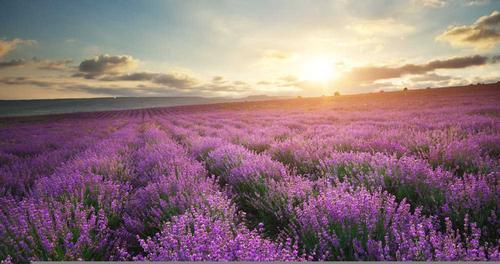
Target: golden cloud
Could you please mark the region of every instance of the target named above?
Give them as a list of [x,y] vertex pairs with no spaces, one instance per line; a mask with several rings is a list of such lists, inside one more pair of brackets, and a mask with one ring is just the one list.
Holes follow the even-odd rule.
[[435,40],[447,42],[454,46],[471,46],[480,49],[490,49],[500,43],[500,12],[496,11],[487,16],[482,16],[471,25],[452,26],[436,38]]

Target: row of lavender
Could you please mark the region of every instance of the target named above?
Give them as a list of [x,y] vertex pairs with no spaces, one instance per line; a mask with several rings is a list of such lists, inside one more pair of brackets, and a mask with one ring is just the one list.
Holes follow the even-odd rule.
[[494,103],[462,107],[458,101],[457,106],[449,107],[435,106],[424,114],[419,110],[410,111],[401,106],[388,110],[363,112],[347,111],[341,113],[323,109],[309,112],[261,111],[223,112],[187,115],[180,119],[171,118],[164,121],[176,140],[189,148],[192,156],[205,163],[210,173],[217,176],[221,185],[228,188],[239,209],[245,212],[247,220],[252,228],[263,222],[265,235],[280,241],[291,240],[299,246],[299,252],[315,259],[498,259],[498,249],[498,157],[500,142],[498,118],[494,114],[498,107]]
[[453,104],[448,101],[425,103],[426,109],[407,109],[405,104],[379,105],[380,109],[357,105],[345,108],[329,104],[294,108],[250,109],[228,109],[208,111],[155,109],[91,114],[44,123],[18,124],[1,129],[0,163],[0,259],[16,262],[35,260],[382,260],[499,260],[498,219],[498,156],[500,145],[498,106],[484,98],[481,104],[470,104],[470,98],[455,98]]
[[[202,165],[189,157],[184,149],[160,130],[153,119],[129,119],[116,121],[112,127],[107,126],[108,119],[100,123],[84,124],[75,130],[93,127],[103,127],[102,131],[93,131],[85,137],[76,138],[71,144],[80,145],[79,152],[64,161],[56,159],[51,172],[35,174],[15,164],[34,163],[39,157],[38,150],[44,146],[33,145],[29,155],[20,156],[2,164],[2,168],[15,174],[4,174],[5,178],[24,175],[20,189],[14,180],[2,182],[4,192],[0,200],[0,248],[1,258],[7,261],[22,262],[33,260],[188,260],[299,260],[290,246],[280,245],[262,237],[258,230],[250,230],[245,226],[242,213],[238,212],[228,196],[219,190],[215,180],[209,177]],[[65,151],[69,143],[63,140],[71,132],[56,129],[56,133],[46,136],[42,143],[52,138],[61,139],[54,151]],[[10,142],[5,142],[5,150],[17,145],[16,136],[12,134]]]

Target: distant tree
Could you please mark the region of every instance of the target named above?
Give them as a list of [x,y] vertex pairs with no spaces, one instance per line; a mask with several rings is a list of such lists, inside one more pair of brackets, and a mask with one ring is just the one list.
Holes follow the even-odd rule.
[[301,99],[303,97],[299,95],[298,97],[297,95],[297,99]]
[[380,90],[380,93],[384,93],[384,90]]
[[431,89],[431,87],[426,87],[426,89]]
[[404,87],[403,91],[408,91],[408,88],[406,87]]
[[340,96],[340,92],[339,91],[335,91],[334,96]]

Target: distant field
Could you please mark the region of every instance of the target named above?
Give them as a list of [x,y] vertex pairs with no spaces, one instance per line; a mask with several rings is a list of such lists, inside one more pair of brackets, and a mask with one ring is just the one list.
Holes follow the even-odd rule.
[[197,97],[185,97],[171,98],[167,97],[151,98],[146,97],[140,98],[127,97],[129,98],[106,98],[84,99],[61,99],[39,100],[18,100],[0,101],[0,116],[18,116],[41,115],[81,112],[88,112],[131,109],[136,109],[156,107],[163,107],[183,105],[215,103],[229,101],[222,99],[213,99]]
[[[244,107],[248,106],[253,107],[251,102],[265,101],[270,102],[272,106],[274,101],[280,108],[291,102],[291,107],[296,107],[298,102],[301,104],[314,104],[317,100],[322,101],[330,97],[312,98],[302,99],[298,101],[291,99],[285,100],[284,98],[268,96],[250,96],[250,97],[239,99],[217,98],[191,97],[129,97],[107,98],[71,99],[29,100],[0,100],[0,117],[28,116],[58,114],[88,112],[126,110],[178,106],[229,103],[238,103],[230,107]],[[424,96],[428,94],[433,96],[437,96],[449,93],[449,89],[458,90],[464,89],[470,92],[498,88],[499,84],[489,84],[491,85],[456,87],[454,88],[441,88],[429,90],[416,90],[408,91],[408,93],[417,96]],[[350,100],[376,100],[381,95],[373,94],[364,94],[343,96],[339,98],[335,97],[335,101],[340,102],[347,102],[351,103]],[[383,98],[392,98],[400,96],[401,92],[385,92]],[[259,104],[259,107],[267,104]],[[240,106],[239,103],[246,103]]]
[[19,116],[42,115],[83,112],[88,112],[135,109],[158,107],[166,107],[184,105],[210,104],[228,102],[237,102],[249,100],[255,101],[264,100],[275,99],[280,97],[255,96],[241,99],[215,98],[193,97],[129,97],[107,98],[71,99],[55,99],[33,100],[0,100],[0,116]]
[[[500,154],[500,84],[478,86],[341,96],[167,107],[36,116],[0,118],[0,260],[10,257],[15,262],[34,260],[264,260],[293,261],[316,260],[499,260],[498,221]],[[85,112],[118,100],[125,102],[112,110],[142,106],[136,100],[103,99],[92,103],[72,101],[54,105],[52,109],[72,109]],[[2,105],[2,115],[11,109],[18,115],[33,113],[44,102],[32,108]]]

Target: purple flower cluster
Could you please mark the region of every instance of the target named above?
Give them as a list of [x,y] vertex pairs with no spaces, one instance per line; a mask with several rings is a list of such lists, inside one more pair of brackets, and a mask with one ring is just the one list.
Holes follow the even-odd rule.
[[487,257],[494,259],[499,259],[498,248],[482,246],[479,242],[482,233],[475,225],[471,225],[471,234],[465,232],[458,236],[451,227],[451,222],[446,218],[446,231],[440,232],[434,218],[422,216],[420,208],[411,212],[409,205],[404,201],[397,203],[393,196],[380,192],[368,192],[365,188],[357,189],[345,184],[339,184],[338,186],[326,189],[322,193],[306,202],[301,207],[297,208],[297,222],[294,228],[299,241],[305,252],[321,260],[347,260],[351,259],[360,260],[481,260]]
[[81,204],[68,202],[46,201],[36,201],[32,199],[27,199],[19,202],[9,198],[2,198],[0,202],[1,206],[0,221],[0,234],[2,234],[2,250],[17,261],[42,260],[70,260],[102,258],[108,250],[107,240],[109,236],[108,222],[102,209],[97,211],[92,209],[88,210]]
[[449,216],[457,226],[462,227],[464,218],[468,213],[474,221],[482,226],[484,235],[488,234],[494,240],[496,225],[495,220],[490,217],[495,215],[497,197],[496,180],[494,173],[485,175],[479,174],[465,174],[460,177],[456,177],[451,173],[439,167],[434,170],[426,161],[411,157],[405,156],[398,158],[380,153],[345,152],[331,154],[329,158],[321,162],[321,170],[328,179],[334,184],[338,182],[347,182],[351,185],[358,186],[373,190],[380,188],[394,195],[400,201],[404,199],[414,207],[422,207],[424,213],[440,216],[443,220]]
[[144,259],[155,261],[161,260],[176,261],[281,261],[293,261],[299,260],[296,249],[289,245],[279,245],[261,237],[258,230],[251,231],[242,224],[235,221],[235,209],[228,203],[221,202],[219,198],[209,199],[207,207],[194,208],[181,215],[173,217],[172,221],[165,224],[161,232],[156,234],[155,237],[140,241],[146,254]]

